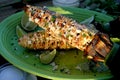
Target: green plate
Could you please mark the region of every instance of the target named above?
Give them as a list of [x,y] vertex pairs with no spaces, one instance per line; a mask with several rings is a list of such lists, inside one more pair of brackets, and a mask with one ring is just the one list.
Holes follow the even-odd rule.
[[[1,22],[0,27],[0,52],[3,57],[11,63],[17,67],[25,71],[33,74],[39,76],[50,79],[63,79],[61,80],[67,79],[71,80],[80,79],[108,79],[112,77],[111,73],[110,72],[100,73],[82,73],[77,71],[75,74],[66,74],[62,73],[59,71],[52,71],[52,67],[49,65],[45,65],[40,63],[40,61],[38,57],[36,57],[36,54],[34,54],[28,50],[27,50],[23,48],[18,45],[18,38],[17,38],[15,30],[17,25],[21,24],[20,23],[21,18],[24,12],[22,11],[23,12],[19,12],[7,18],[3,21]],[[112,17],[96,12],[88,10],[77,8],[72,8],[54,7],[50,7],[48,8],[54,11],[58,12],[74,19],[78,21],[79,22],[94,15],[96,15],[96,20],[99,21],[107,22],[113,19]],[[38,52],[39,54],[39,51]]]

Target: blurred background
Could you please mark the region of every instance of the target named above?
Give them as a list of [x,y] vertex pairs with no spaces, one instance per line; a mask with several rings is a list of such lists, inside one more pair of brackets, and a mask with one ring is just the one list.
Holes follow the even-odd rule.
[[[112,16],[114,18],[118,17],[120,14],[120,0],[0,0],[0,22],[2,21],[9,16],[15,13],[22,11],[22,6],[23,8],[24,4],[29,4],[39,6],[66,6],[75,7],[87,9],[92,10],[108,15]],[[7,63],[7,62],[0,54],[0,65],[5,64],[3,63]],[[43,79],[45,78],[38,77],[37,76],[38,80]],[[47,80],[46,78],[45,80]]]
[[1,21],[10,15],[20,11],[23,10],[20,8],[22,8],[24,3],[35,5],[44,6],[66,6],[82,8],[88,9],[100,12],[105,14],[110,15],[114,17],[119,16],[120,14],[120,0],[68,0],[70,1],[66,0],[0,0],[0,21]]

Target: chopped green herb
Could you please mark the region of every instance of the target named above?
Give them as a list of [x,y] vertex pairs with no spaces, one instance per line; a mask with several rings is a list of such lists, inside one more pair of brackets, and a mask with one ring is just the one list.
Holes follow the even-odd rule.
[[56,19],[56,16],[54,14],[52,17],[52,18],[53,23]]
[[84,37],[88,36],[84,33],[81,35]]

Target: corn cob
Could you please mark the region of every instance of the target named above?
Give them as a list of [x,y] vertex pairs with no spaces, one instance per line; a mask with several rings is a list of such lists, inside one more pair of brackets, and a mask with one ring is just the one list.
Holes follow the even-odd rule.
[[52,49],[57,49],[55,48],[60,49],[70,49],[75,47],[70,46],[67,41],[63,40],[62,41],[62,37],[61,39],[56,39],[56,37],[55,37],[50,34],[48,33],[50,32],[40,31],[36,31],[38,32],[30,33],[25,35],[21,38],[19,40],[19,44],[20,44],[25,47],[31,49],[47,49],[51,50]]
[[43,31],[39,31],[31,33],[29,33],[25,35],[19,39],[19,44],[25,47],[32,49],[56,49],[54,48],[63,49],[67,49],[76,48],[80,50],[85,52],[85,55],[87,55],[87,57],[96,61],[104,61],[104,60],[106,56],[110,51],[112,47],[112,43],[107,34],[102,33],[98,31],[94,28],[93,27],[89,27],[85,25],[77,23],[76,21],[64,16],[54,12],[47,10],[43,8],[28,5],[25,7],[25,11],[29,17],[29,20],[37,24],[44,29]]
[[[43,8],[27,5],[25,8],[25,12],[28,14],[29,18],[29,20],[37,24],[45,30],[45,33],[49,34],[52,36],[52,40],[55,42],[57,39],[57,42],[62,41],[64,42],[66,46],[67,46],[69,47],[64,47],[65,49],[70,48],[76,48],[81,50],[84,51],[88,44],[93,40],[94,36],[98,31],[95,29],[90,28],[84,25],[77,23],[76,21],[64,16],[54,12],[47,10]],[[37,49],[46,49],[46,47],[42,46],[41,48],[39,45],[44,44],[48,41],[46,41],[40,44],[39,42],[39,44],[36,42],[32,41],[31,45],[33,44],[38,46],[34,47],[30,47],[30,48]],[[25,38],[21,38],[19,42],[20,44],[21,45],[25,47],[26,46],[28,46],[29,49],[29,44],[27,43],[30,43],[26,40],[25,39],[27,38],[23,37]],[[53,44],[57,47],[50,47],[52,48],[62,48],[63,44],[57,44]],[[45,37],[35,36],[38,37],[39,37],[44,40],[46,38],[51,38],[50,36],[45,36],[45,34],[44,35]],[[37,32],[32,33],[33,37],[36,37],[33,35],[38,33]],[[23,42],[24,40],[24,45],[22,44]],[[29,37],[31,36],[27,36],[25,37]],[[50,46],[52,45],[48,45],[48,47]],[[41,33],[39,34],[42,36]],[[57,45],[58,45],[60,46],[58,47]],[[35,41],[37,41],[36,39]]]

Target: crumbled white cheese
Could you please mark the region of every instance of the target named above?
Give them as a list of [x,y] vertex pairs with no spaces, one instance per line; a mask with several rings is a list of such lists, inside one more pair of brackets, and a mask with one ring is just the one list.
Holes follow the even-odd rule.
[[32,43],[29,39],[28,44],[32,44]]
[[39,21],[39,19],[37,18],[35,18],[35,22],[38,23]]

